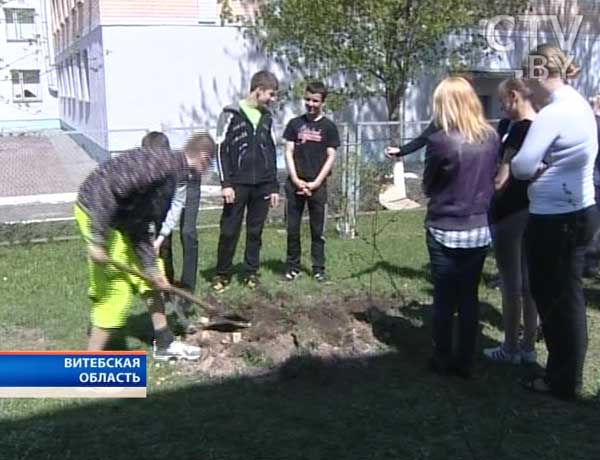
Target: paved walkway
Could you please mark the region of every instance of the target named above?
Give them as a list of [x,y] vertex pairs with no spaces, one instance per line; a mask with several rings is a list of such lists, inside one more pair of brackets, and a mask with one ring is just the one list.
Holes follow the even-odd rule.
[[47,136],[6,136],[0,138],[0,198],[50,194],[60,194],[77,191],[79,185],[96,164],[68,135],[51,135]]
[[5,222],[68,217],[71,213],[71,206],[79,185],[96,164],[68,135],[58,134],[50,134],[46,136],[0,136],[0,223]]

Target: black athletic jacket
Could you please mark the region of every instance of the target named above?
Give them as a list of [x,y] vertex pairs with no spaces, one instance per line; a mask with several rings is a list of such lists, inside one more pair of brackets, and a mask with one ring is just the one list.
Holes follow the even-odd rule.
[[217,161],[220,179],[222,187],[229,187],[235,184],[242,184],[253,185],[271,183],[273,193],[278,192],[279,186],[277,180],[276,149],[272,131],[272,117],[268,111],[264,111],[257,126],[256,130],[238,105],[232,105],[226,107],[220,115],[217,126]]

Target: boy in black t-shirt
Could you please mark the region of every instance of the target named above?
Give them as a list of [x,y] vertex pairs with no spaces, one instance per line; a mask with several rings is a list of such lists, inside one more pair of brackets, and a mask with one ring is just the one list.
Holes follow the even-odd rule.
[[287,265],[285,280],[293,281],[300,273],[300,263],[301,253],[300,232],[301,220],[305,205],[308,204],[311,235],[311,250],[313,275],[316,281],[325,281],[325,259],[323,234],[327,199],[326,181],[334,165],[336,149],[340,144],[338,131],[334,123],[322,114],[322,108],[327,95],[327,89],[322,82],[314,82],[307,85],[304,97],[306,113],[299,117],[292,119],[287,125],[283,136],[286,141],[285,150],[285,158],[289,176],[285,186],[287,201]]

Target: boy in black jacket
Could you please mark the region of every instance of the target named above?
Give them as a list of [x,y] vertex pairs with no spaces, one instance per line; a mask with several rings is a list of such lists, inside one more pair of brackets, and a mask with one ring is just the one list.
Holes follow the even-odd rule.
[[278,82],[275,76],[267,71],[260,71],[252,76],[249,96],[237,104],[225,107],[219,118],[217,126],[217,160],[224,201],[223,213],[221,218],[216,275],[212,285],[215,292],[223,292],[231,281],[231,266],[241,229],[243,216],[246,209],[246,244],[244,260],[244,284],[250,288],[255,288],[258,283],[257,275],[259,264],[262,232],[269,208],[277,206],[279,198],[278,190],[276,158],[276,149],[272,133],[272,118],[268,108],[275,101]]
[[338,130],[334,123],[322,114],[322,108],[328,93],[324,83],[314,82],[307,85],[304,96],[306,113],[299,117],[292,119],[287,125],[283,136],[286,140],[285,156],[289,177],[286,183],[287,211],[287,269],[285,275],[285,280],[292,281],[300,274],[300,259],[301,255],[300,232],[301,220],[305,205],[307,205],[310,219],[312,268],[314,279],[321,282],[326,280],[325,269],[325,241],[323,236],[327,198],[326,180],[332,170],[335,159],[336,149],[340,144]]

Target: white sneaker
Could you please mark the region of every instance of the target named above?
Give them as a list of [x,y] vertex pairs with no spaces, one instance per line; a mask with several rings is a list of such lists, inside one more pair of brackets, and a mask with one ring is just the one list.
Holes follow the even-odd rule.
[[537,353],[534,348],[534,350],[528,351],[521,351],[521,360],[523,364],[528,364],[526,365],[538,363],[537,362]]
[[493,361],[504,363],[515,364],[517,365],[521,363],[521,352],[508,353],[501,344],[500,346],[493,348],[488,348],[483,350],[483,354],[489,359]]
[[198,360],[201,356],[201,351],[200,347],[187,344],[175,339],[166,349],[159,349],[154,342],[153,356],[155,360],[164,361],[183,359],[191,361]]

